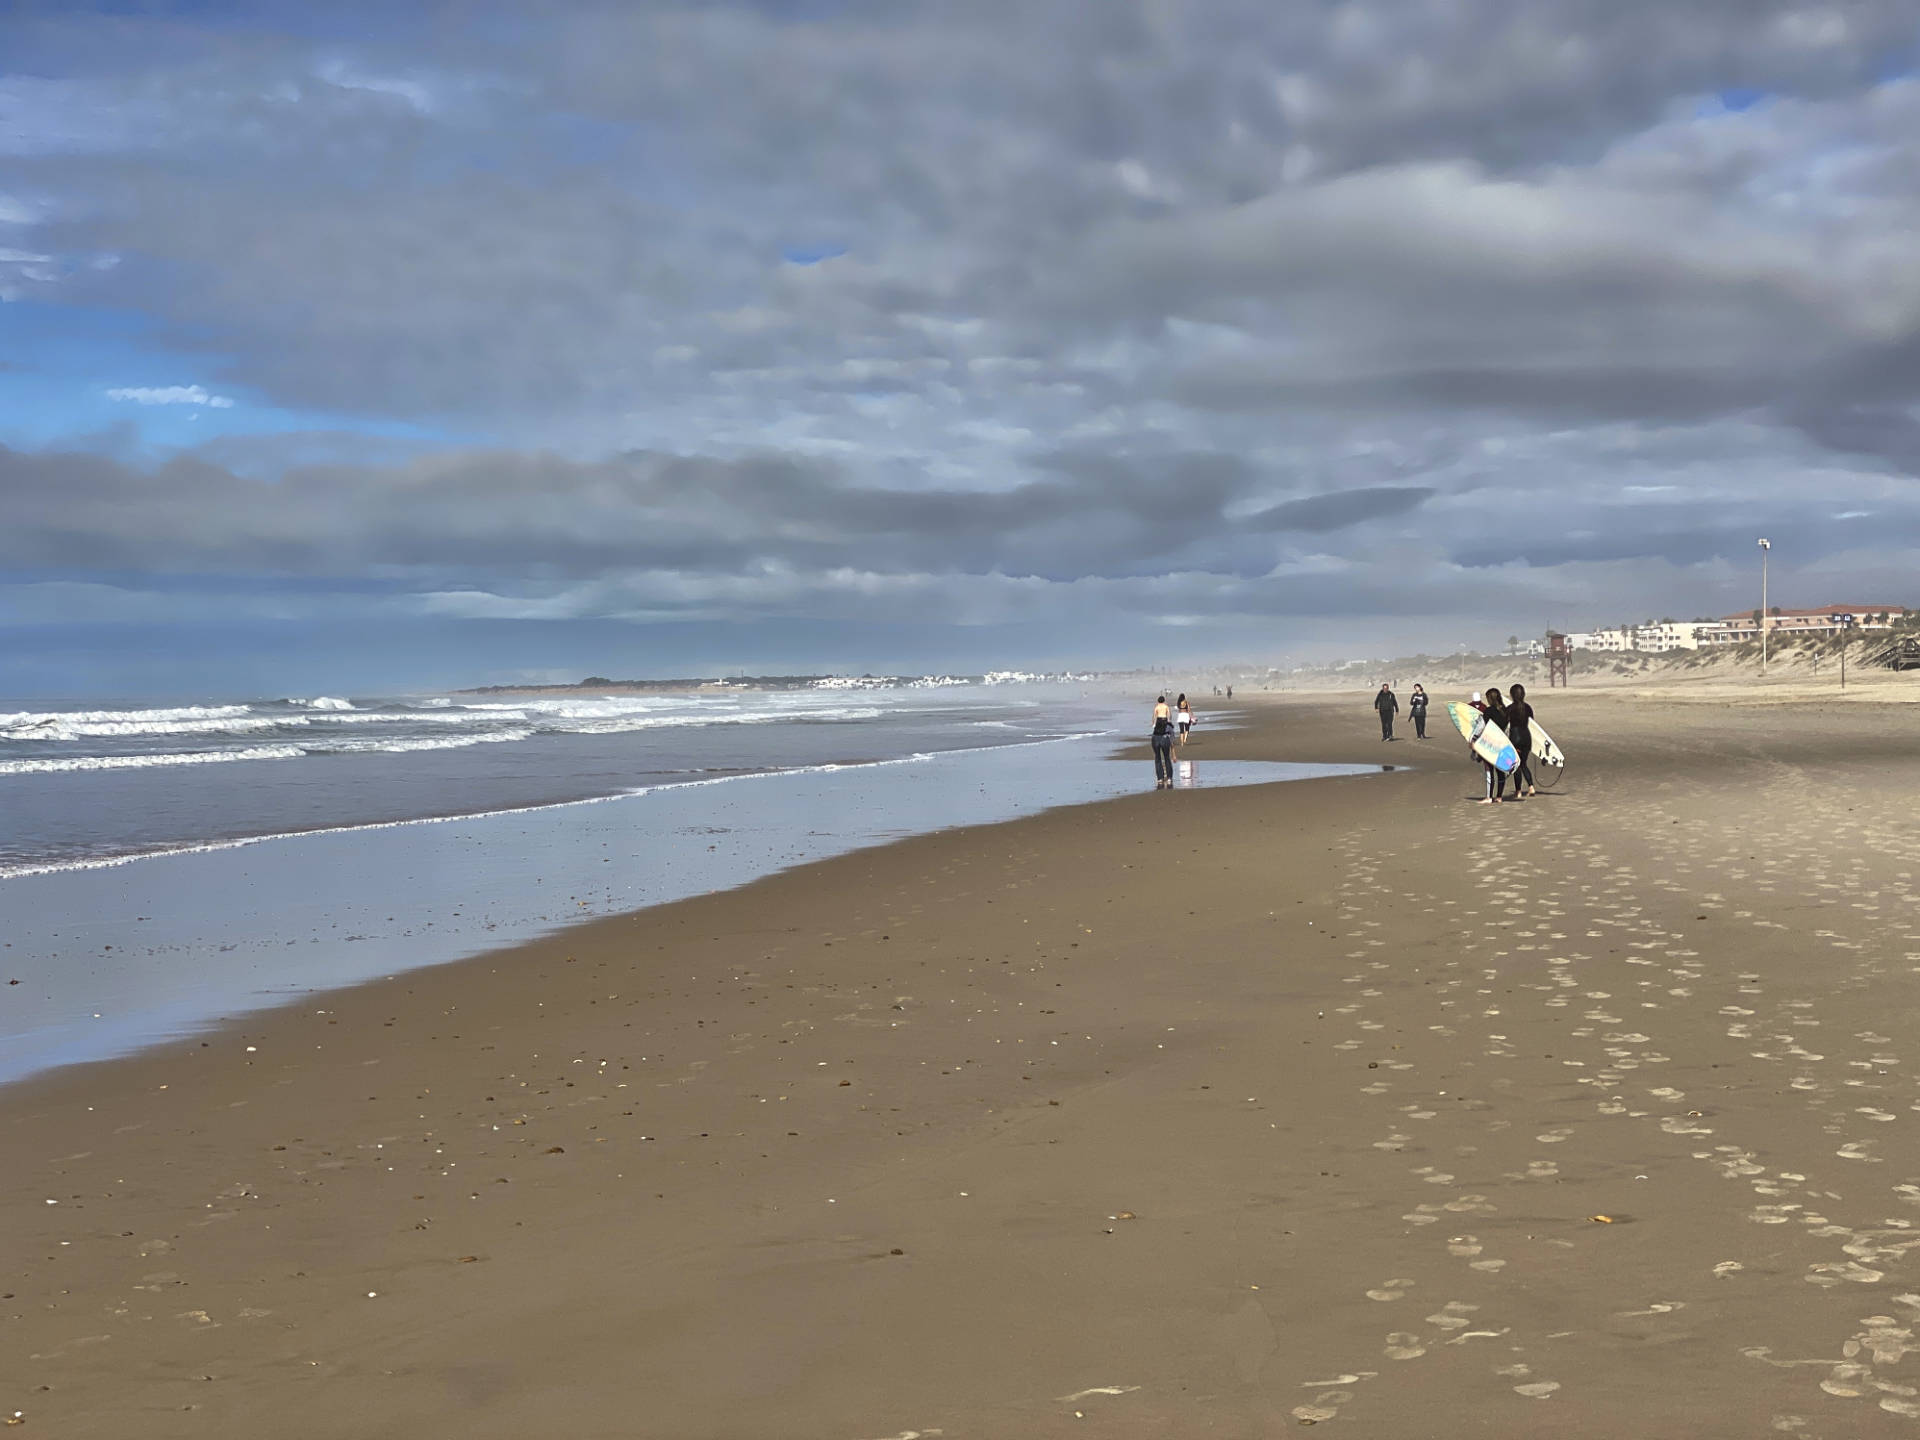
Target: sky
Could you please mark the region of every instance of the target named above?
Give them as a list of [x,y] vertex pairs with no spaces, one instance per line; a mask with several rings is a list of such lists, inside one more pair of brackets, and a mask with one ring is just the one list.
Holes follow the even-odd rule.
[[231,693],[633,675],[1264,663],[1504,644],[1507,635],[1751,609],[1766,535],[1774,604],[1920,603],[1920,73],[1920,19],[1907,1],[1085,0],[433,3],[25,0],[0,17],[0,695]]

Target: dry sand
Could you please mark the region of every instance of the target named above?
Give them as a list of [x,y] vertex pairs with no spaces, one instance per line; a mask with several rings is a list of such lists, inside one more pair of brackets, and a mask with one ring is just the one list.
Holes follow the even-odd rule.
[[553,940],[323,998],[134,1059],[64,1072],[0,1093],[0,1409],[59,1437],[822,1437],[1268,1436],[1312,1424],[1367,1436],[1855,1436],[1920,1434],[1920,1171],[1915,1002],[1920,999],[1920,746],[1906,705],[1674,705],[1632,694],[1536,698],[1576,765],[1553,799],[1486,810],[1456,736],[1382,746],[1364,696],[1253,702],[1246,731],[1202,731],[1191,755],[1411,762],[1412,772],[1237,790],[1152,793],[1117,801],[837,858],[727,893],[579,928]]

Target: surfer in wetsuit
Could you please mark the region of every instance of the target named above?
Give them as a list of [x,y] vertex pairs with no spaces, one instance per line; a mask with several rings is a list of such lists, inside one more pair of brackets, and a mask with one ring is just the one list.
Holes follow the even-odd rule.
[[1173,747],[1174,739],[1174,725],[1166,698],[1163,694],[1158,697],[1154,710],[1151,739],[1157,780],[1156,788],[1171,788],[1174,777]]
[[[1498,687],[1490,687],[1483,700],[1477,697],[1473,705],[1488,721],[1505,728],[1507,710]],[[1482,758],[1481,763],[1485,771],[1486,795],[1479,803],[1490,804],[1501,803],[1504,798],[1506,773]]]
[[1508,720],[1505,728],[1519,758],[1513,777],[1516,801],[1537,794],[1530,762],[1530,754],[1532,741],[1530,725],[1534,712],[1525,697],[1526,693],[1524,685],[1517,682],[1510,687],[1510,700],[1507,708]]

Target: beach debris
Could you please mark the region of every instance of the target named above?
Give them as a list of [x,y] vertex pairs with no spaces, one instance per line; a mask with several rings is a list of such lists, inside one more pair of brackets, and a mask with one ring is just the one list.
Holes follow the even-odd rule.
[[1604,1214],[1596,1214],[1588,1217],[1590,1222],[1610,1225],[1616,1223],[1616,1217]]
[[558,1146],[551,1146],[543,1153],[550,1154],[565,1154],[564,1147]]
[[480,1257],[476,1255],[464,1255],[458,1258],[458,1263],[464,1264],[477,1263]]

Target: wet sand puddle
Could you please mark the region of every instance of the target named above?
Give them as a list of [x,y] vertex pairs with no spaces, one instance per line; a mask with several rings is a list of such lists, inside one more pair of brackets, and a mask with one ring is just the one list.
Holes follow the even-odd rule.
[[[1470,844],[1452,855],[1475,876],[1476,898],[1450,902],[1392,881],[1413,849],[1382,833],[1357,832],[1338,843],[1347,867],[1334,912],[1348,947],[1347,999],[1324,1014],[1349,1028],[1333,1045],[1379,1108],[1379,1130],[1342,1159],[1369,1170],[1406,1229],[1375,1248],[1377,1278],[1355,1277],[1366,1302],[1383,1307],[1376,1344],[1323,1376],[1301,1375],[1292,1417],[1304,1425],[1364,1415],[1367,1394],[1439,1362],[1470,1385],[1579,1408],[1582,1387],[1620,1385],[1612,1366],[1683,1353],[1757,1396],[1772,1431],[1814,1437],[1830,1424],[1852,1430],[1872,1412],[1920,1420],[1919,1291],[1920,1180],[1901,1140],[1920,1103],[1893,1021],[1920,997],[1920,841],[1866,771],[1818,777],[1780,765],[1746,792],[1728,797],[1703,781],[1669,780],[1636,799],[1621,781],[1591,780],[1580,797],[1477,813]],[[1440,1116],[1481,1137],[1443,1152],[1423,1139]],[[1678,1183],[1678,1167],[1702,1167],[1719,1182],[1706,1192]],[[1686,1390],[1688,1364],[1646,1382]],[[1691,812],[1712,802],[1712,824]]]

